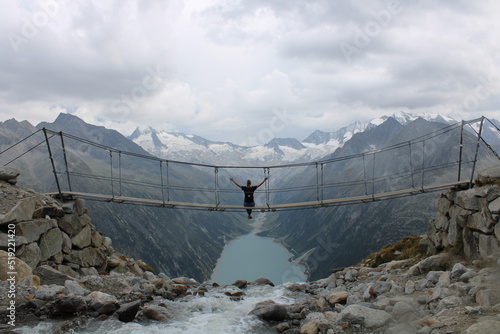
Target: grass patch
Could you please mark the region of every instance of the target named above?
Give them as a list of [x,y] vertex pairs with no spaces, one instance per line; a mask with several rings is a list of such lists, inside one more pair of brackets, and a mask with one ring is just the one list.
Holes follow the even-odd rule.
[[370,267],[375,268],[381,264],[396,260],[403,260],[415,258],[420,257],[424,255],[419,248],[419,244],[422,237],[420,236],[407,236],[402,238],[402,240],[394,244],[388,244],[384,246],[377,252],[373,253],[369,255],[359,263],[358,262],[357,266],[362,267]]

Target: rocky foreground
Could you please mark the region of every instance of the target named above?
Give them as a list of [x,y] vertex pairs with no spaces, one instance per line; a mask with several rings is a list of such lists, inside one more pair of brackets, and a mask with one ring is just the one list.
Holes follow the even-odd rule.
[[[438,215],[431,225],[429,237],[417,240],[411,253],[408,247],[387,247],[358,266],[335,270],[330,277],[314,282],[287,284],[290,293],[301,295],[300,302],[285,305],[269,300],[258,303],[250,313],[281,333],[454,333],[479,334],[500,333],[500,264],[498,258],[498,223],[500,211],[500,187],[495,177],[484,188],[466,191],[464,195],[446,193],[438,199]],[[248,282],[241,280],[229,286],[220,287],[183,277],[170,279],[166,274],[155,274],[146,264],[114,251],[110,239],[99,234],[92,225],[83,201],[71,199],[63,203],[15,185],[16,172],[4,171],[0,175],[0,315],[1,331],[14,333],[19,326],[33,324],[49,319],[60,320],[56,332],[63,333],[84,328],[87,320],[115,318],[123,322],[167,322],[172,320],[172,306],[161,300],[179,300],[188,295],[196,295],[201,298],[212,289],[225,290],[225,297],[236,303],[245,297],[248,286],[273,283],[265,279]],[[8,267],[12,257],[16,267]],[[435,255],[421,255],[431,250]]]

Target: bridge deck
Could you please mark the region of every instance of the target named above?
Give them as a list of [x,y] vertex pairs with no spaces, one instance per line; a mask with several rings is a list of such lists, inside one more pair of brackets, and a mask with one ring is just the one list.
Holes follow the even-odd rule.
[[[407,195],[415,195],[421,193],[435,191],[458,186],[468,185],[470,181],[456,181],[456,182],[420,187],[376,194],[343,198],[331,199],[320,201],[316,201],[267,205],[258,205],[251,208],[255,210],[268,211],[308,207],[322,207],[346,204],[350,204],[375,201]],[[213,211],[240,210],[244,210],[248,208],[241,205],[222,205],[196,203],[178,202],[120,196],[65,191],[60,194],[63,196],[77,197],[96,200],[120,203],[140,204],[160,207],[175,208],[182,208],[205,209]],[[52,196],[56,196],[60,195],[58,192],[45,194]]]

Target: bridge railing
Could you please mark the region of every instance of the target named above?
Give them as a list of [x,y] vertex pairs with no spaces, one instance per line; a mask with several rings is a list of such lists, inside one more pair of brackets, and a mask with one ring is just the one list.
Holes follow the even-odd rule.
[[[415,138],[401,137],[399,142],[384,148],[362,148],[361,152],[350,153],[349,148],[337,150],[331,157],[317,161],[267,166],[245,166],[215,165],[185,162],[158,158],[138,149],[125,151],[86,139],[44,128],[0,152],[3,163],[8,165],[30,154],[37,157],[36,165],[48,167],[32,173],[47,176],[51,170],[54,181],[47,191],[61,195],[75,194],[94,199],[172,207],[181,207],[217,210],[242,210],[242,192],[229,181],[230,177],[239,178],[239,183],[243,185],[248,178],[256,185],[265,177],[270,178],[256,193],[256,203],[261,210],[268,210],[309,206],[324,206],[347,202],[351,198],[355,201],[407,195],[419,191],[425,191],[444,185],[472,182],[476,168],[480,144],[490,147],[481,135],[485,118],[481,118],[438,128],[434,131]],[[13,159],[7,159],[5,153],[19,145],[24,145],[23,152]],[[464,130],[467,126],[475,130],[475,134]]]

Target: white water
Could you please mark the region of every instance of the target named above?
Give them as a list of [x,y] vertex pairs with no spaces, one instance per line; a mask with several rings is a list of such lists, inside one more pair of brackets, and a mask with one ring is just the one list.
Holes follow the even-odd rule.
[[[223,292],[237,288],[230,286],[226,287],[210,288],[205,296],[188,296],[175,301],[171,301],[160,298],[155,302],[166,304],[169,311],[172,315],[172,319],[167,322],[150,321],[140,324],[136,322],[128,323],[123,323],[115,319],[102,321],[92,320],[85,325],[70,333],[106,333],[129,334],[160,334],[175,334],[179,333],[202,334],[226,334],[242,333],[255,334],[276,333],[257,317],[248,314],[254,307],[256,303],[268,299],[287,304],[296,302],[303,296],[289,291],[283,286],[276,287],[264,286],[251,286],[244,290],[246,294],[242,301],[232,301]],[[58,327],[57,323],[45,321],[34,327],[17,328],[20,333],[26,334],[41,333],[51,333]]]

